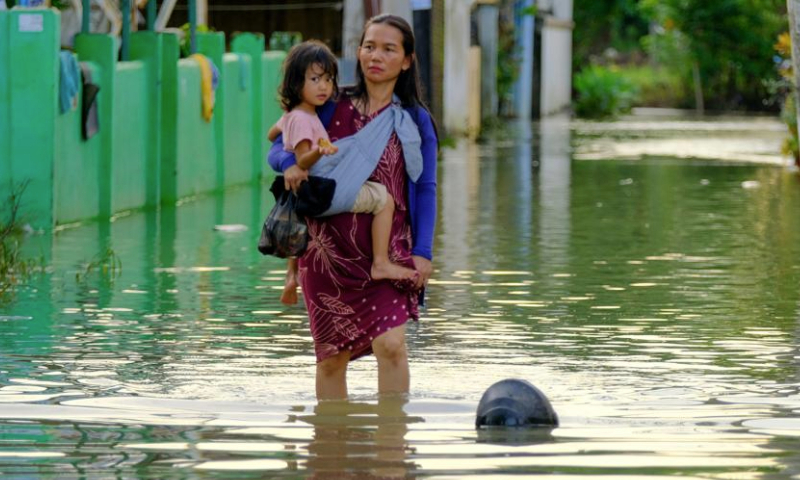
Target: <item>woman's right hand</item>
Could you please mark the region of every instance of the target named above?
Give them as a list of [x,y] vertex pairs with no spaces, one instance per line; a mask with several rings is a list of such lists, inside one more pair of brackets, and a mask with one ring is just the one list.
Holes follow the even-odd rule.
[[297,165],[292,165],[283,172],[284,178],[285,188],[296,193],[301,183],[308,179],[308,171],[303,169]]

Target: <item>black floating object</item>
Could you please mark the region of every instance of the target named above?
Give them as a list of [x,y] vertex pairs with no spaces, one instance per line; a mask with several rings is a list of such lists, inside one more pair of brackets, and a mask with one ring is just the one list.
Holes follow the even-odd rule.
[[558,426],[558,418],[546,395],[528,381],[517,379],[505,379],[494,384],[485,391],[479,403],[476,418],[476,428],[487,427],[538,427],[553,428]]

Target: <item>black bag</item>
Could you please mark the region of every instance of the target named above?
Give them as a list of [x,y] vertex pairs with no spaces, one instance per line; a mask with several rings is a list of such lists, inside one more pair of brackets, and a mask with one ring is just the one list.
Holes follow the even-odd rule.
[[292,191],[283,191],[276,199],[276,203],[264,222],[257,249],[264,255],[271,255],[281,258],[300,256],[306,249],[308,241],[308,234],[307,225],[303,217],[296,212],[297,197]]
[[[327,211],[331,204],[335,190],[336,180],[309,175],[307,180],[301,183],[297,193],[296,211],[303,217],[317,217]],[[270,190],[277,200],[285,191],[284,176],[277,176],[271,185]]]

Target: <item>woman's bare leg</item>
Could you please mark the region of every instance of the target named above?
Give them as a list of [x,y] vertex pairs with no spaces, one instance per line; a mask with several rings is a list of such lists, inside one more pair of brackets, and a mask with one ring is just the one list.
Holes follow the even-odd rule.
[[389,394],[408,393],[410,384],[410,378],[405,336],[406,329],[405,324],[390,330],[377,337],[371,344],[378,363],[378,394]]
[[373,254],[373,261],[371,269],[371,275],[374,280],[384,279],[401,280],[413,278],[417,273],[415,270],[392,263],[389,257],[389,246],[393,216],[395,208],[393,197],[387,194],[388,198],[383,209],[374,215],[371,227]]
[[350,351],[343,351],[336,355],[317,363],[316,374],[316,394],[318,400],[347,399],[347,394],[346,373],[350,355]]

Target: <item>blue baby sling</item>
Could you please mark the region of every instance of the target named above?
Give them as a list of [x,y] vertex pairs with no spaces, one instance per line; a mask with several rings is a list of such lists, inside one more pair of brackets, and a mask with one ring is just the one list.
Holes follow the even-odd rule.
[[310,170],[309,174],[336,180],[336,185],[331,206],[320,216],[326,216],[351,211],[361,187],[369,178],[380,160],[392,133],[396,133],[401,143],[405,162],[406,172],[412,182],[417,182],[422,172],[423,162],[421,150],[421,139],[417,125],[411,116],[400,104],[395,95],[391,104],[355,134],[333,142],[339,148],[336,154],[322,157]]

